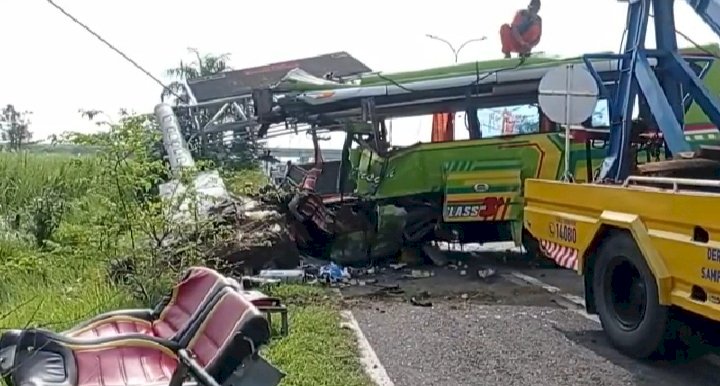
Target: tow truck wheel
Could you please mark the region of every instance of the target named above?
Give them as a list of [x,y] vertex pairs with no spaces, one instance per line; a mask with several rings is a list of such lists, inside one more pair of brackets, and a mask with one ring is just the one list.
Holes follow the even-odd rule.
[[614,233],[604,240],[598,251],[593,272],[593,286],[596,302],[597,311],[603,327],[611,343],[619,350],[633,358],[647,358],[662,350],[669,321],[669,308],[659,304],[658,288],[654,277],[632,237],[625,233]]

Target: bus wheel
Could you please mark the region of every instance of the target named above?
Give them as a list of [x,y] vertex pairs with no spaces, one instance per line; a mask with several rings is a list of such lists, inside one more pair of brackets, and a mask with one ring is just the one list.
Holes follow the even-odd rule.
[[634,358],[646,358],[663,350],[662,349],[669,323],[669,308],[659,304],[658,288],[654,277],[633,238],[628,233],[613,233],[603,241],[598,251],[593,271],[592,279],[598,314],[603,327],[610,341],[618,350]]

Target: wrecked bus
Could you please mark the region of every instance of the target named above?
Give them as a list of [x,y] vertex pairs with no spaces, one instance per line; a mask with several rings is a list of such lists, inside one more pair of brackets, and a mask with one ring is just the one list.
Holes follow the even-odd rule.
[[[393,255],[404,249],[420,249],[431,241],[474,242],[512,241],[533,255],[538,251],[537,242],[523,230],[523,182],[525,178],[561,179],[564,173],[565,131],[549,120],[537,103],[538,84],[543,75],[552,68],[568,63],[582,63],[582,58],[560,59],[532,58],[506,59],[394,74],[371,74],[350,82],[289,75],[271,90],[257,90],[254,94],[257,118],[264,128],[281,123],[296,130],[301,126],[313,136],[316,152],[314,165],[289,167],[287,181],[299,190],[290,204],[290,211],[301,226],[295,227],[298,246],[307,252],[350,264]],[[571,130],[570,173],[574,182],[592,181],[606,153],[609,119],[607,102],[601,98],[591,118]],[[394,118],[425,116],[430,140],[407,146],[394,146],[391,135]],[[717,141],[718,131],[694,105],[688,105],[686,136],[690,142],[699,145]],[[638,124],[634,133],[640,146],[634,149],[636,158],[663,158],[661,134],[648,128],[652,126]],[[341,160],[324,164],[317,135],[337,130],[346,134]],[[616,60],[597,60],[592,63],[604,82],[613,82],[618,75]],[[695,69],[714,90],[718,90],[720,71],[709,62]],[[683,50],[684,54],[711,55],[719,51],[717,45],[703,48]]]

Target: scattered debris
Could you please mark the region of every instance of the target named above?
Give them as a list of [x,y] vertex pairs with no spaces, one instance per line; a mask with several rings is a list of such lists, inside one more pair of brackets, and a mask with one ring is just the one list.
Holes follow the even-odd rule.
[[366,279],[368,280],[363,280],[359,281],[359,285],[371,285],[379,283],[377,279]]
[[321,267],[318,273],[318,278],[323,281],[329,283],[336,283],[341,282],[346,279],[350,280],[351,276],[347,268],[344,268],[334,263],[331,263],[322,267]]
[[242,284],[243,288],[250,288],[279,284],[282,280],[271,278],[263,278],[255,276],[242,276]]
[[396,264],[389,264],[389,267],[395,270],[399,270],[406,267],[408,265],[405,263],[400,263]]
[[290,283],[302,283],[305,279],[305,271],[301,269],[287,270],[278,270],[272,269],[270,270],[262,270],[257,277],[261,279],[276,279],[274,280]]
[[393,284],[378,284],[380,285],[375,286],[379,288],[378,293],[385,293],[391,295],[400,295],[404,293],[404,290],[401,289],[399,285]]
[[482,269],[478,270],[477,274],[480,279],[486,279],[495,275],[497,271],[492,268],[485,268],[487,269]]
[[434,276],[434,272],[432,271],[414,269],[410,271],[410,274],[405,274],[401,277],[407,279],[411,279],[428,278]]
[[[178,120],[170,104],[161,103],[155,107],[155,115],[163,135],[163,142],[173,175],[171,180],[159,185],[159,194],[163,201],[175,207],[170,218],[171,222],[176,225],[182,225],[200,219],[207,221],[218,229],[228,226],[233,231],[202,253],[229,264],[228,271],[250,275],[262,269],[273,268],[294,268],[298,266],[299,256],[296,243],[291,238],[285,213],[281,210],[285,205],[279,200],[275,201],[255,199],[247,196],[236,196],[229,193],[222,178],[217,170],[211,170],[200,172],[188,183],[183,182],[183,171],[195,169],[196,165],[181,132]],[[173,250],[172,246],[186,244],[185,231],[180,227],[162,241],[167,250]],[[262,198],[280,196],[263,191]]]
[[444,266],[448,264],[448,259],[445,253],[436,247],[431,245],[423,245],[422,250],[426,256],[432,260],[435,265],[440,267]]
[[410,297],[410,303],[415,306],[426,307],[432,307],[432,303],[429,299],[430,295],[427,291],[422,291],[414,296]]

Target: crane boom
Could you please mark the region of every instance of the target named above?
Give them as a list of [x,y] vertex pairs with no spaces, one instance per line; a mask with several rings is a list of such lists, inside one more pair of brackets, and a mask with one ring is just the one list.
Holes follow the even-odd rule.
[[[601,168],[600,180],[622,181],[630,174],[630,136],[636,96],[643,96],[654,120],[661,131],[669,152],[676,157],[690,157],[693,152],[684,135],[684,98],[689,95],[695,101],[716,127],[720,127],[720,100],[707,89],[700,78],[688,63],[689,59],[679,56],[675,27],[674,0],[625,0],[628,4],[626,38],[623,52],[619,54],[585,54],[585,63],[595,78],[600,79],[592,65],[592,61],[598,59],[614,59],[619,61],[619,79],[612,93],[601,85],[601,91],[608,100],[611,118],[610,139],[607,156]],[[720,36],[720,0],[686,0],[701,18]],[[656,49],[646,49],[645,43],[648,24],[651,17],[654,18]],[[652,58],[658,61],[654,70],[649,63]]]

